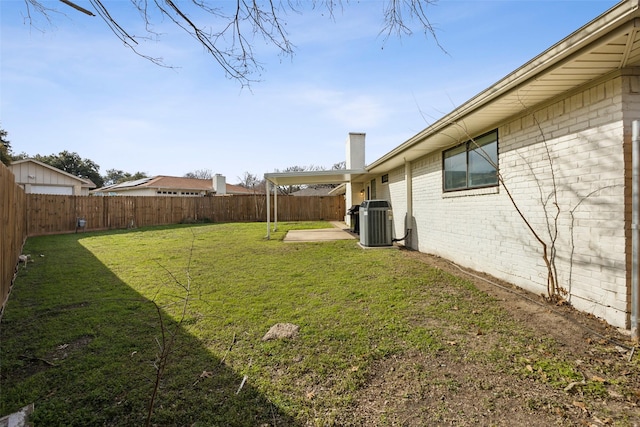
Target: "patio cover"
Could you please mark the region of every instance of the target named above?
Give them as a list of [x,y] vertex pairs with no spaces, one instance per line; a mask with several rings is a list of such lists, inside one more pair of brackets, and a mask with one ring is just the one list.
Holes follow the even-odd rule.
[[[267,205],[267,233],[266,238],[269,239],[271,230],[270,225],[270,204],[271,184],[276,186],[281,185],[303,185],[326,184],[342,184],[350,182],[364,182],[367,172],[365,169],[335,169],[337,170],[315,171],[285,172],[267,173],[264,176],[266,183]],[[277,231],[278,205],[277,198],[278,192],[274,191],[274,224],[273,231]]]

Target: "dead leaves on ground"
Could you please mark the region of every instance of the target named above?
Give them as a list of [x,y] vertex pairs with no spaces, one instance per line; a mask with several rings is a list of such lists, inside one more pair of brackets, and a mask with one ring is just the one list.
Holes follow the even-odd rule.
[[212,378],[214,374],[213,371],[211,371],[203,370],[203,371],[199,376],[199,378],[193,383],[193,387],[194,386],[200,382],[200,380],[210,378]]

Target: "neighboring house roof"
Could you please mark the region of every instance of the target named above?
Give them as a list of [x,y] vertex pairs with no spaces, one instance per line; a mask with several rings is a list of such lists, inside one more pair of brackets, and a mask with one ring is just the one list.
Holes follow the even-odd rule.
[[[212,179],[203,179],[179,177],[167,176],[154,176],[107,186],[94,190],[93,193],[111,193],[124,192],[132,190],[137,190],[146,188],[151,189],[176,190],[193,191],[205,191],[210,193],[214,192]],[[227,194],[254,194],[254,191],[237,185],[226,184],[226,190]]]
[[561,94],[567,94],[578,87],[609,73],[616,72],[625,67],[640,65],[640,14],[638,0],[628,0],[620,3],[514,71],[492,86],[474,97],[368,166],[367,170],[372,173],[382,173],[419,158],[430,152],[444,149],[490,130],[499,124]]
[[251,189],[240,186],[241,185],[226,184],[227,194],[260,194],[265,193],[261,190],[255,189]]
[[[29,164],[29,163],[34,165],[45,169],[53,173],[58,174],[77,182],[81,185],[81,187],[90,189],[97,187],[91,180],[79,177],[47,164],[34,159],[24,159],[20,160],[14,161],[9,165],[9,170],[20,165]],[[19,182],[19,177],[16,177],[18,183],[23,184],[23,182]]]
[[140,184],[139,187],[159,188],[168,189],[180,189],[198,191],[196,190],[212,191],[213,187],[211,179],[202,179],[166,176],[155,176]]

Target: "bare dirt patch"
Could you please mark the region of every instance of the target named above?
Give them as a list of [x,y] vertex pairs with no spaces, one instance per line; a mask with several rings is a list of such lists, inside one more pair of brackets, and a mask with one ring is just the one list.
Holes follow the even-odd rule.
[[20,358],[22,362],[19,368],[16,368],[16,372],[26,377],[34,375],[37,373],[53,367],[58,367],[63,360],[67,358],[71,354],[82,351],[91,341],[91,337],[83,336],[69,343],[65,343],[58,345],[42,357],[38,357],[32,354],[22,354]]
[[405,252],[410,256],[455,275],[472,281],[476,287],[494,297],[510,317],[523,327],[536,331],[528,348],[532,354],[548,352],[538,341],[554,339],[553,354],[540,354],[540,360],[553,360],[561,366],[570,366],[582,375],[582,379],[560,380],[548,377],[545,369],[523,355],[502,354],[494,359],[487,355],[504,350],[497,337],[472,330],[461,340],[448,341],[449,346],[463,346],[454,352],[440,350],[434,354],[415,352],[392,356],[377,362],[353,405],[353,412],[339,420],[340,425],[375,425],[404,426],[451,425],[548,426],[552,425],[605,426],[609,425],[640,426],[640,363],[627,336],[594,317],[578,312],[570,307],[549,305],[542,298],[491,277],[475,272],[468,276],[447,260],[417,252]]
[[58,361],[66,359],[70,355],[77,352],[83,350],[91,342],[92,338],[88,336],[82,336],[68,343],[63,343],[58,345],[51,351],[47,355],[45,359],[55,363]]

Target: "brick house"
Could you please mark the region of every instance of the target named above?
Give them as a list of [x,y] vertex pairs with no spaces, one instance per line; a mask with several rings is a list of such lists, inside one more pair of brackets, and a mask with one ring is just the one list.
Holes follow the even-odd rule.
[[[632,121],[640,119],[640,13],[638,0],[624,0],[425,129],[364,168],[365,172],[351,175],[346,185],[347,207],[360,203],[364,199],[386,199],[392,203],[394,236],[408,236],[403,243],[413,249],[443,257],[465,267],[486,273],[538,294],[546,294],[548,270],[542,256],[543,248],[518,212],[517,207],[550,250],[555,246],[555,266],[559,286],[566,292],[564,296],[574,307],[602,318],[614,326],[634,330],[632,317],[631,174]],[[276,175],[271,182],[283,179]]]
[[[559,285],[567,291],[566,299],[575,307],[605,319],[614,326],[630,328],[631,292],[631,241],[630,237],[631,191],[631,123],[640,117],[640,16],[638,0],[622,2],[566,38],[367,167],[371,177],[364,185],[371,198],[389,199],[393,207],[396,235],[401,236],[410,228],[409,246],[422,252],[433,253],[464,266],[485,272],[536,293],[545,293],[547,288],[547,269],[542,257],[542,248],[511,203],[507,190],[532,226],[549,246],[557,230],[555,263]],[[492,162],[479,155],[479,144]]]

